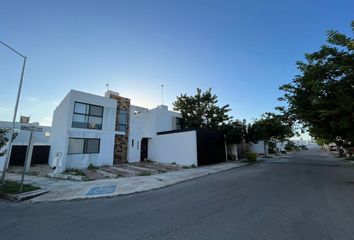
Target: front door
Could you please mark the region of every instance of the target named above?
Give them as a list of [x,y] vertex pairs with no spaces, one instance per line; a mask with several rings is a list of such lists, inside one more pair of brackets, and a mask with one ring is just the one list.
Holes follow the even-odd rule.
[[146,161],[148,158],[148,138],[143,138],[141,142],[141,146],[140,161]]

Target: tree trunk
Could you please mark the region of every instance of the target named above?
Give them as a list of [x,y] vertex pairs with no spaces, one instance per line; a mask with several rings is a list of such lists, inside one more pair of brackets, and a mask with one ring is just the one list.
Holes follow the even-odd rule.
[[267,157],[268,156],[267,147],[267,140],[264,140],[264,148],[265,156]]

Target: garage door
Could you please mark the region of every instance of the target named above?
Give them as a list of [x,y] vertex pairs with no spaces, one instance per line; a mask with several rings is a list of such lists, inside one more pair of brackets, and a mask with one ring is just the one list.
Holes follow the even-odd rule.
[[50,148],[50,146],[34,146],[32,156],[31,164],[46,164],[48,163]]
[[12,148],[10,160],[9,164],[10,166],[15,165],[22,165],[23,167],[24,163],[26,154],[27,146],[19,146],[13,145]]
[[[46,146],[39,145],[35,145],[33,148],[31,163],[32,164],[44,164],[48,163],[50,148],[50,146],[44,145]],[[27,146],[16,146],[16,145],[12,147],[12,149],[9,166],[10,165],[11,166],[15,165],[19,165],[23,166],[25,161]]]

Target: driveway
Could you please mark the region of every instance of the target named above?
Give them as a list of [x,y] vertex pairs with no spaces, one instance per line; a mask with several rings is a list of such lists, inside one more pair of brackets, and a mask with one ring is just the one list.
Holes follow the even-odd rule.
[[30,204],[17,204],[0,201],[0,235],[2,239],[168,239],[277,239],[281,240],[288,239],[328,239],[343,240],[354,239],[354,168],[344,165],[337,159],[329,157],[327,153],[319,151],[306,151],[281,159],[268,161],[260,164],[234,169],[153,191],[127,196],[89,200],[65,202]]

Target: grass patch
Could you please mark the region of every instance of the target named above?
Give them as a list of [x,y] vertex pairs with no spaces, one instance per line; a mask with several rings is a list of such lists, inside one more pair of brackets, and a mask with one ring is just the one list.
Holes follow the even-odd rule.
[[198,167],[194,164],[190,165],[183,165],[182,168],[185,169],[196,168]]
[[142,172],[137,175],[139,176],[149,176],[152,174],[149,172]]
[[91,163],[88,167],[88,170],[96,170],[100,168],[96,166],[95,166],[92,164]]
[[[0,192],[8,193],[9,194],[16,194],[21,193],[20,190],[20,183],[12,181],[5,181],[5,183],[4,185],[0,187]],[[29,184],[23,184],[23,187],[22,192],[28,192],[40,189],[39,187],[36,187]]]
[[64,172],[64,174],[65,174],[77,176],[79,176],[86,177],[86,176],[82,171],[75,169],[71,169]]

